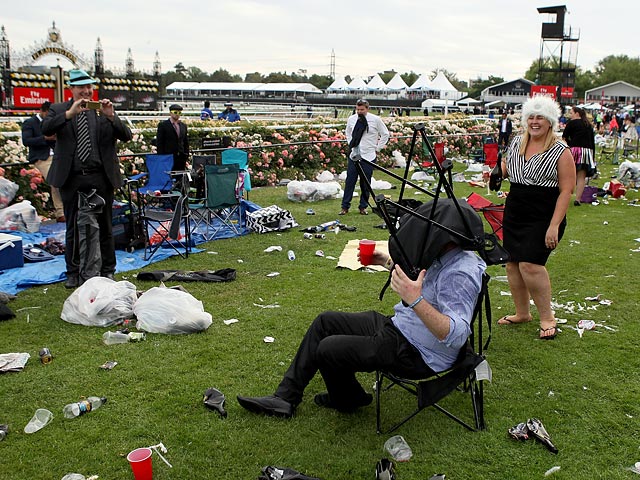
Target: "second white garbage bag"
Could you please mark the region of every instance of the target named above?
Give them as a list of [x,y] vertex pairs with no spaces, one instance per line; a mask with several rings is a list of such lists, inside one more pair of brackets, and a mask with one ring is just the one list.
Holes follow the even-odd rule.
[[153,287],[140,296],[133,308],[134,313],[138,321],[136,327],[141,330],[152,333],[185,334],[206,330],[212,324],[212,315],[204,311],[203,303],[188,293],[178,290],[160,287]]

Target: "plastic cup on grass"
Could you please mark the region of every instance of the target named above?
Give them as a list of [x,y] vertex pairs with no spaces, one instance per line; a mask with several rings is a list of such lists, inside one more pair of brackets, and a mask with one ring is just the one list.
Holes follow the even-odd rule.
[[126,456],[131,466],[135,480],[152,480],[153,476],[152,465],[152,450],[149,448],[143,447],[145,448],[139,448],[132,451]]

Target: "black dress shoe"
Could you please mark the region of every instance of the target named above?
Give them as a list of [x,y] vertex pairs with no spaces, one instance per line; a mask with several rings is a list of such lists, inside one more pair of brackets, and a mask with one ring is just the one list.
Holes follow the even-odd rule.
[[285,418],[292,418],[295,409],[294,405],[281,398],[271,395],[272,396],[256,397],[245,397],[237,396],[237,400],[242,407],[252,412],[257,413]]
[[77,288],[79,285],[79,279],[77,275],[69,275],[64,285],[67,289]]
[[373,400],[372,394],[365,393],[364,396],[351,403],[343,405],[337,405],[332,402],[328,392],[325,392],[314,395],[314,401],[318,406],[335,409],[343,413],[353,413],[357,408],[370,405]]

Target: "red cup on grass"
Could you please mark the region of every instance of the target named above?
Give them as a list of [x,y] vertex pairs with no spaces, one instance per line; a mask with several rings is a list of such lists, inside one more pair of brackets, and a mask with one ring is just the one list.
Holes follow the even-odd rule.
[[152,450],[149,448],[139,448],[132,451],[127,455],[127,459],[130,463],[134,476],[135,480],[152,480],[153,476],[152,469]]
[[365,266],[370,265],[373,259],[373,254],[375,247],[376,242],[372,240],[362,239],[359,243],[360,259],[360,263]]

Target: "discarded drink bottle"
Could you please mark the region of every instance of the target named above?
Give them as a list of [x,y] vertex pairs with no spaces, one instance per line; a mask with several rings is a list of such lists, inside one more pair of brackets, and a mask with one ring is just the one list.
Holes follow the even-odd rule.
[[317,239],[326,239],[326,235],[325,234],[317,233],[313,236]]
[[63,409],[63,413],[66,419],[70,419],[75,418],[93,410],[97,409],[108,401],[106,397],[88,397],[88,398],[79,402],[66,405]]
[[290,261],[294,261],[296,257],[294,252],[293,250],[289,250],[287,254],[288,258]]
[[315,236],[311,233],[304,233],[303,238],[306,239],[313,239],[314,237]]
[[44,347],[40,350],[39,354],[41,363],[45,365],[51,363],[53,359],[50,349],[46,347]]
[[316,226],[315,228],[316,232],[320,232],[329,230],[330,228],[335,226],[339,224],[339,220],[336,220],[332,221],[326,222]]
[[111,345],[124,343],[131,342],[137,342],[145,340],[147,338],[143,332],[132,332],[126,333],[119,331],[114,332],[108,331],[103,334],[103,342],[107,345]]
[[4,425],[0,425],[0,441],[4,440],[8,432],[9,428],[8,424],[2,424]]

